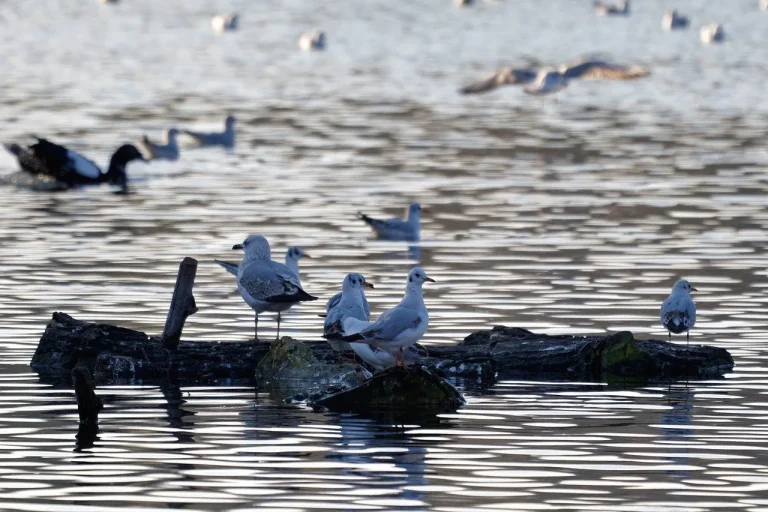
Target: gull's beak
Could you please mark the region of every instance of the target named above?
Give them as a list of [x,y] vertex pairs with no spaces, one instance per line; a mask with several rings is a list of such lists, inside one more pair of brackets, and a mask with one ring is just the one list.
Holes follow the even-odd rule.
[[304,258],[313,259],[309,254],[305,253],[303,255]]
[[243,249],[243,245],[241,244],[237,244],[232,247],[232,250],[241,250]]
[[364,286],[368,288],[373,289],[375,288],[373,284],[366,281],[364,284]]
[[432,282],[432,283],[436,283],[436,281],[430,277],[425,277],[425,281]]
[[691,290],[694,291],[698,291],[697,288],[693,287],[691,287]]

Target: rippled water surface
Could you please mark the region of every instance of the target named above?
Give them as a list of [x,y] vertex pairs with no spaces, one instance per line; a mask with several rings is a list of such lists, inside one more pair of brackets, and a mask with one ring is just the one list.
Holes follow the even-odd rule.
[[[766,212],[768,17],[751,1],[678,0],[676,7],[692,18],[693,29],[669,34],[659,29],[665,1],[636,1],[629,19],[597,19],[586,0],[502,0],[457,10],[449,0],[285,1],[124,0],[117,7],[86,0],[0,1],[0,139],[13,141],[37,134],[65,143],[104,164],[115,146],[172,125],[215,128],[228,111],[238,115],[238,146],[232,153],[211,149],[185,151],[178,163],[135,164],[128,168],[134,194],[120,197],[103,188],[48,194],[2,186],[0,199],[0,510],[107,510],[113,508],[208,510],[570,510],[627,511],[768,510],[768,413]],[[377,286],[368,296],[376,313],[398,300],[406,272],[419,261],[439,283],[425,288],[431,321],[426,344],[455,343],[474,330],[501,323],[548,333],[597,333],[628,329],[643,337],[662,337],[657,308],[678,276],[693,282],[699,311],[692,342],[725,346],[737,361],[734,371],[720,380],[668,383],[629,389],[598,383],[503,381],[487,391],[466,389],[468,404],[456,413],[411,425],[386,425],[352,416],[321,414],[246,387],[101,386],[107,401],[97,439],[78,439],[73,391],[44,384],[27,365],[53,310],[158,334],[162,329],[179,261],[186,255],[200,260],[195,290],[199,311],[187,321],[186,339],[242,341],[252,335],[252,315],[215,259],[238,259],[229,248],[250,233],[264,233],[278,256],[290,245],[301,245],[314,259],[301,261],[304,288],[324,299],[335,293],[345,272],[360,271]],[[527,97],[516,87],[477,97],[460,98],[455,89],[502,64],[555,64],[590,55],[649,67],[653,74],[642,82],[575,82],[556,100]],[[393,215],[416,199],[426,207],[419,247],[375,241],[354,214]],[[284,332],[301,339],[320,338],[320,301],[292,309],[284,318]],[[209,15],[226,9],[242,12],[241,31],[219,37],[209,33]],[[318,26],[328,32],[328,52],[302,55],[294,43],[301,32]],[[697,27],[712,20],[723,22],[729,41],[713,48],[699,46]],[[3,153],[0,175],[15,173],[15,161]],[[266,314],[260,325],[265,336],[274,335],[275,319]]]

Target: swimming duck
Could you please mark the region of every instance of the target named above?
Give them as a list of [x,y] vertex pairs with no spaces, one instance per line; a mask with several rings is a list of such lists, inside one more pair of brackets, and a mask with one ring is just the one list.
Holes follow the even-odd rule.
[[105,173],[92,161],[72,150],[42,138],[37,138],[37,143],[24,148],[14,143],[4,147],[16,157],[22,170],[30,174],[47,176],[68,187],[80,185],[88,185],[106,183],[125,187],[127,183],[126,165],[130,162],[136,160],[145,160],[136,147],[130,144],[123,145],[117,149],[111,157],[108,169]]

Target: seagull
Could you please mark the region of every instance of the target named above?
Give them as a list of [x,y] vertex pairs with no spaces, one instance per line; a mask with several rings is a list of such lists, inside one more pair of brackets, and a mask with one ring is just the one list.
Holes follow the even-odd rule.
[[500,69],[480,80],[459,89],[459,93],[463,95],[477,94],[491,91],[506,85],[523,85],[532,82],[537,77],[537,71],[530,69],[518,69],[509,67],[505,67]]
[[381,349],[394,356],[396,367],[400,360],[405,367],[404,349],[412,346],[424,335],[427,330],[429,319],[427,310],[423,298],[422,288],[424,281],[434,282],[421,267],[415,267],[409,273],[404,297],[397,306],[385,312],[375,321],[359,332],[341,337],[342,341],[366,343]]
[[559,71],[568,80],[574,79],[595,80],[627,80],[641,78],[649,75],[649,71],[641,66],[626,66],[595,60],[587,60],[572,64],[565,64],[561,65]]
[[218,14],[212,17],[211,22],[211,26],[214,33],[220,34],[229,31],[235,31],[238,27],[239,15],[234,13],[229,13],[225,14]]
[[[389,353],[365,343],[359,343],[353,342],[348,344],[357,356],[377,370],[382,370],[391,367],[395,365],[395,357]],[[372,322],[358,320],[354,318],[348,317],[343,321],[343,334],[348,335],[358,333],[370,326]],[[404,350],[405,363],[410,363],[417,360],[421,357],[415,346],[412,346]]]
[[225,119],[225,130],[222,132],[211,132],[213,133],[198,132],[187,130],[182,130],[181,133],[185,134],[194,139],[199,146],[222,146],[228,149],[232,149],[235,144],[235,133],[234,126],[236,120],[234,116],[230,115]]
[[672,334],[680,334],[686,331],[686,340],[689,341],[689,330],[694,327],[696,319],[696,307],[690,295],[691,291],[699,291],[695,288],[693,288],[687,280],[678,280],[672,288],[671,294],[664,301],[661,307],[660,314],[661,324],[668,330],[670,342]]
[[[299,260],[303,257],[311,259],[311,256],[307,255],[299,246],[294,246],[287,250],[285,258],[285,266],[294,273],[300,286],[300,275]],[[238,274],[240,264],[217,260],[213,260],[236,277]]]
[[[327,313],[324,323],[323,336],[336,351],[342,352],[350,349],[349,343],[337,340],[344,331],[343,323],[348,317],[367,322],[370,317],[370,308],[365,297],[364,287],[374,289],[373,285],[367,281],[363,275],[356,273],[349,273],[342,282],[342,290],[337,301],[331,304],[336,295],[327,303]],[[332,333],[339,333],[338,337]]]
[[466,7],[471,6],[474,4],[474,0],[454,0],[455,5],[459,7]]
[[146,156],[148,160],[169,160],[173,161],[178,160],[180,153],[176,138],[179,132],[176,128],[171,128],[166,131],[165,142],[164,144],[152,142],[145,134],[137,143],[139,148]]
[[420,217],[422,209],[419,203],[413,203],[408,207],[406,220],[398,219],[393,219],[381,220],[372,218],[365,214],[358,212],[358,219],[362,220],[370,226],[379,239],[411,241],[418,241],[420,237]]
[[119,147],[112,156],[107,172],[103,172],[95,163],[76,152],[42,138],[37,138],[37,143],[24,148],[14,143],[5,146],[6,150],[15,155],[22,170],[33,175],[42,175],[52,178],[62,185],[69,187],[80,185],[88,185],[106,183],[120,186],[124,189],[127,183],[126,165],[130,162],[136,160],[145,160],[141,154],[135,146],[128,144]]
[[299,48],[303,51],[311,51],[324,50],[326,46],[326,36],[324,32],[320,30],[314,30],[313,32],[305,33],[301,35],[298,41]]
[[679,15],[676,9],[667,9],[662,19],[662,28],[667,31],[671,31],[671,30],[687,28],[689,24],[689,20],[687,17]]
[[237,279],[237,287],[244,301],[255,311],[254,334],[258,342],[258,314],[265,312],[277,312],[277,339],[279,339],[279,329],[281,318],[281,312],[300,302],[316,300],[318,298],[308,294],[301,288],[298,279],[290,269],[282,264],[271,260],[271,250],[268,242],[262,235],[251,235],[241,244],[233,245],[232,250],[244,250],[244,257],[238,268]]
[[724,41],[725,37],[722,25],[718,23],[712,23],[701,27],[700,32],[700,39],[703,44],[719,43]]
[[535,83],[523,89],[527,94],[537,95],[544,95],[557,92],[567,87],[568,81],[563,74],[558,71],[551,69],[543,69],[537,76]]
[[616,15],[629,15],[629,0],[620,0],[614,5],[605,4],[599,1],[595,1],[593,5],[594,5],[596,9],[596,13],[601,16]]

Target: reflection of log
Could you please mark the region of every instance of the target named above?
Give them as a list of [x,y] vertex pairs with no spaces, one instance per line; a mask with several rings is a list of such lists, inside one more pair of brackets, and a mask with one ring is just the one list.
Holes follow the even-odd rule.
[[187,317],[197,312],[195,300],[192,293],[196,272],[198,262],[194,259],[189,257],[185,257],[180,266],[164,330],[161,339],[163,344],[166,348],[174,350],[178,348],[183,328]]
[[[645,379],[717,376],[729,371],[734,361],[725,349],[710,346],[673,344],[656,340],[635,340],[629,331],[607,336],[574,337],[539,335],[523,329],[496,327],[489,331],[478,331],[457,345],[430,347],[429,356],[421,362],[438,373],[492,383],[496,374],[503,377],[516,376],[532,379],[547,378],[598,380],[622,378]],[[254,383],[256,367],[273,345],[267,342],[253,343],[181,342],[177,351],[166,350],[160,340],[139,332],[103,324],[95,324],[79,321],[63,313],[54,313],[32,359],[32,366],[42,374],[51,377],[60,376],[77,365],[83,365],[93,372],[98,382],[137,378],[145,380],[172,375],[186,382],[214,382],[220,379],[241,379]],[[310,360],[333,366],[339,357],[326,342],[307,342],[303,344],[313,356]],[[279,382],[281,374],[272,372],[267,380]],[[294,367],[289,368],[294,376],[302,374]],[[285,357],[293,357],[297,352],[288,350]],[[339,375],[349,367],[339,366]]]
[[74,385],[80,420],[80,423],[84,425],[96,425],[98,420],[98,415],[103,406],[103,400],[95,394],[95,390],[89,369],[82,366],[78,366],[71,370],[72,381]]

